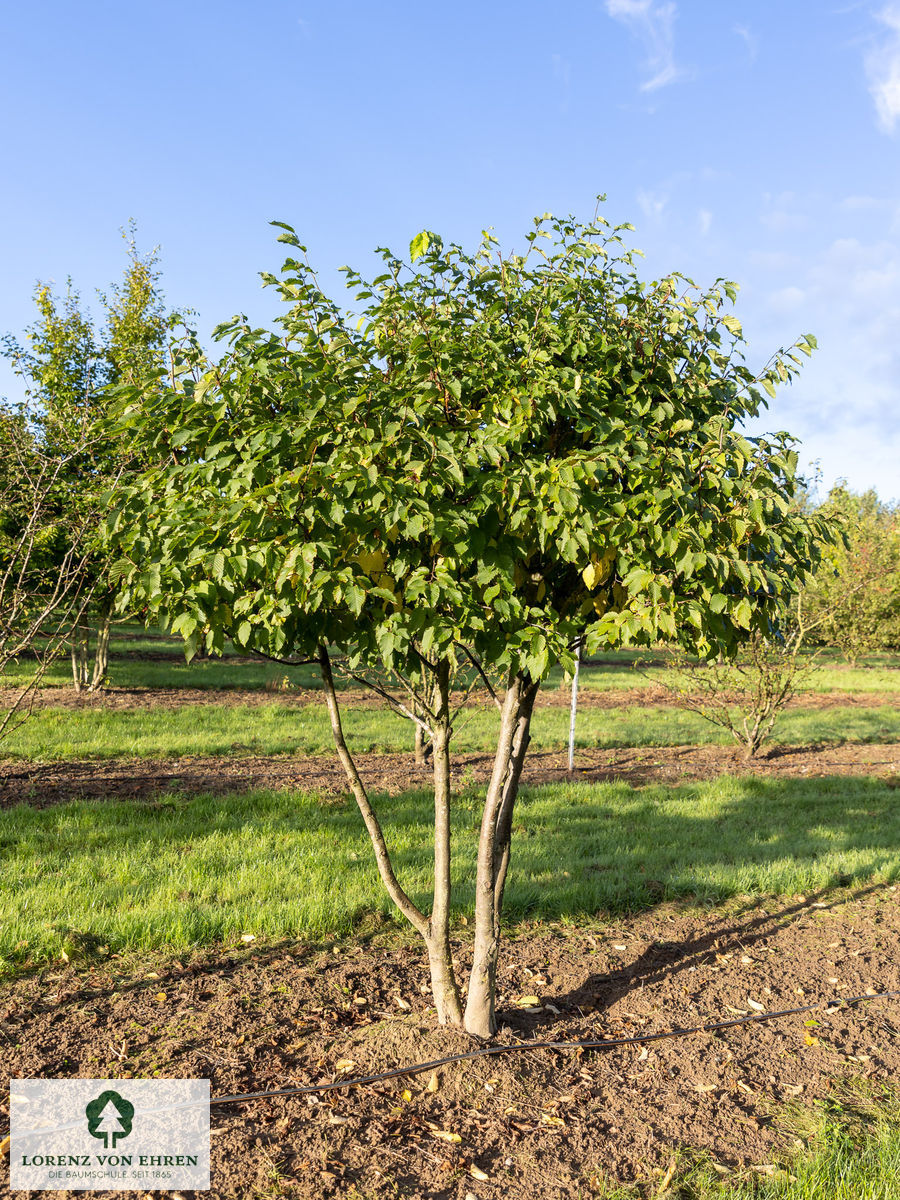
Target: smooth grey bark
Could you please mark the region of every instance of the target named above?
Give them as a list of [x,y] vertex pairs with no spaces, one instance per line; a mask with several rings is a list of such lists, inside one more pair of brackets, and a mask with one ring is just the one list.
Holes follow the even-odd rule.
[[434,803],[434,880],[432,912],[429,923],[428,945],[433,993],[440,1023],[462,1024],[462,1012],[450,945],[451,857],[451,830],[450,826],[451,782],[450,748],[451,728],[449,663],[443,662],[437,667],[435,693],[437,701],[433,737]]
[[73,626],[71,634],[71,660],[74,685],[76,692],[93,692],[102,686],[108,671],[109,644],[112,619],[112,599],[104,599],[97,613],[98,625],[92,652],[91,641],[91,630],[86,609],[81,613]]
[[480,832],[477,860],[473,965],[468,988],[464,1021],[465,1030],[481,1038],[490,1038],[496,1031],[495,996],[500,944],[500,919],[503,895],[509,862],[513,811],[525,756],[528,747],[530,722],[538,686],[521,672],[510,681],[501,709],[501,724],[493,770],[485,801]]

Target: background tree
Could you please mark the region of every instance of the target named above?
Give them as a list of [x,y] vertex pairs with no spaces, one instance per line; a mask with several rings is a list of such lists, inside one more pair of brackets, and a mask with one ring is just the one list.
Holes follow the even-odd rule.
[[816,628],[807,621],[805,599],[802,592],[789,597],[767,630],[754,629],[732,657],[717,660],[687,659],[670,646],[671,659],[662,678],[652,677],[652,681],[665,689],[677,707],[695,713],[713,725],[727,732],[748,759],[755,757],[771,737],[778,717],[816,670],[816,653],[810,653],[809,641]]
[[[134,224],[125,231],[128,258],[122,281],[99,296],[105,321],[98,331],[82,307],[81,297],[69,279],[64,296],[56,297],[47,284],[38,284],[34,295],[39,317],[26,332],[26,346],[7,336],[3,351],[26,384],[27,401],[42,455],[59,460],[54,493],[59,507],[51,519],[58,533],[67,521],[83,535],[86,513],[96,512],[97,500],[129,467],[118,441],[97,432],[97,423],[105,413],[110,388],[122,384],[136,385],[153,373],[162,363],[168,333],[178,315],[165,312],[156,251],[143,256],[137,251]],[[80,593],[91,601],[80,607],[69,636],[75,689],[92,691],[101,685],[107,673],[109,635],[114,594],[102,545],[97,538],[89,562],[88,591]],[[66,541],[56,538],[61,556],[67,553]],[[92,626],[97,631],[91,647]]]
[[828,550],[809,588],[806,602],[811,618],[818,623],[820,640],[839,649],[851,665],[857,665],[864,656],[876,651],[900,648],[900,508],[880,501],[874,489],[858,495],[839,485],[832,489],[819,511],[843,530],[845,540],[834,543]]
[[[69,456],[45,451],[28,407],[2,404],[0,408],[0,681],[10,664],[32,663],[32,669],[0,705],[0,738],[27,714],[47,669],[63,648],[89,599],[89,565],[99,514],[83,506],[77,515],[59,516],[65,509]],[[85,433],[83,442],[70,444],[70,455],[75,456],[89,448],[90,432]]]
[[[705,292],[678,275],[648,285],[639,280],[619,228],[544,217],[527,236],[528,253],[503,255],[488,233],[474,255],[425,232],[412,241],[409,264],[384,249],[384,271],[369,283],[347,267],[363,315],[348,317],[321,291],[295,232],[285,225],[280,239],[294,248],[279,277],[264,275],[287,304],[276,333],[235,320],[216,331],[226,353],[211,363],[195,343],[176,355],[169,380],[123,394],[119,433],[131,435],[135,453],[155,463],[132,485],[110,522],[126,608],[146,604],[187,646],[221,654],[226,640],[276,660],[318,662],[336,746],[390,897],[426,942],[438,1017],[482,1036],[492,1035],[503,894],[510,860],[512,823],[537,687],[554,663],[572,669],[574,643],[583,636],[586,651],[671,637],[702,656],[730,653],[804,576],[813,560],[820,522],[792,510],[796,458],[787,435],[747,439],[737,429],[793,371],[814,340],[805,338],[755,375],[742,363],[740,323],[724,309],[735,288],[722,280]],[[380,818],[344,737],[331,650],[343,652],[345,674],[385,697],[398,715],[425,726],[431,741],[434,779],[434,885],[431,897],[410,897],[396,873]],[[451,954],[450,759],[453,730],[452,684],[462,671],[478,674],[501,714],[492,777],[485,793],[476,852],[473,965],[465,998]]]

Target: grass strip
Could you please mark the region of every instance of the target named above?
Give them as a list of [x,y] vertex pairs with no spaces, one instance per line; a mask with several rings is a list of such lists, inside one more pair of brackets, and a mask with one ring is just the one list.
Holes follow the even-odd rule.
[[[41,761],[83,758],[153,757],[243,754],[334,754],[331,733],[325,706],[317,704],[295,707],[274,703],[256,706],[197,705],[175,708],[117,709],[40,709],[4,740],[0,749],[5,756]],[[732,744],[727,735],[692,713],[665,707],[583,708],[577,717],[576,744],[582,748],[644,747],[692,744]],[[796,709],[783,713],[772,740],[782,744],[900,741],[900,706],[873,708]],[[412,750],[412,725],[385,709],[347,707],[344,725],[351,749],[362,752],[403,752]],[[493,706],[468,709],[458,720],[453,745],[457,752],[491,752],[495,749],[498,717]],[[563,707],[537,708],[532,725],[532,747],[544,750],[562,750],[568,735],[569,712]]]
[[[225,940],[245,932],[272,937],[319,937],[345,933],[369,916],[396,919],[378,879],[364,828],[354,805],[334,803],[312,794],[258,791],[238,795],[171,797],[159,802],[79,801],[38,810],[20,806],[0,812],[0,955],[7,966],[56,958],[62,949],[186,947]],[[625,784],[555,785],[525,791],[517,809],[513,861],[506,908],[508,918],[581,920],[589,914],[635,911],[669,897],[715,902],[736,894],[781,895],[844,884],[900,878],[900,814],[891,788],[871,778],[799,780],[724,777],[687,786],[633,788]],[[429,907],[431,800],[425,791],[378,799],[398,875],[417,904]],[[478,789],[465,789],[454,801],[453,815],[455,912],[471,908],[474,846],[482,796]]]

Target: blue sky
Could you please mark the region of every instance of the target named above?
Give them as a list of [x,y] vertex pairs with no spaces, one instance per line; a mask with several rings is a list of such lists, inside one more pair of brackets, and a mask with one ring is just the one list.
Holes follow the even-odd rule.
[[[425,5],[407,3],[186,0],[131,4],[36,0],[6,7],[0,26],[0,107],[5,114],[0,209],[0,331],[21,332],[31,319],[34,281],[73,279],[86,299],[118,277],[125,261],[118,229],[133,217],[143,246],[160,245],[167,298],[198,310],[200,333],[239,310],[262,322],[274,311],[256,273],[277,268],[282,256],[267,221],[281,219],[296,226],[328,286],[340,287],[336,268],[346,262],[368,268],[376,245],[403,247],[424,226],[469,244],[489,225],[507,246],[519,244],[532,216],[547,210],[590,218],[596,193],[607,192],[606,218],[634,223],[648,276],[679,270],[705,284],[722,275],[742,285],[737,310],[749,338],[751,366],[806,331],[818,336],[820,349],[793,387],[780,391],[762,425],[799,435],[803,465],[820,464],[823,489],[842,476],[857,489],[875,485],[884,498],[900,498],[900,1],[829,3],[825,0],[613,0]],[[3,370],[0,393],[16,395],[17,382]]]

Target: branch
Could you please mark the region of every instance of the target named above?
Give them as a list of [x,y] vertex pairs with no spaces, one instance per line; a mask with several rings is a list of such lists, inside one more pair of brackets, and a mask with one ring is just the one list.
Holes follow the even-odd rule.
[[250,654],[254,656],[286,666],[300,666],[309,665],[320,666],[320,658],[311,658],[300,660],[293,660],[277,657],[255,649],[248,649]]
[[372,690],[385,699],[396,713],[416,723],[426,731],[430,733],[430,728],[426,722],[410,710],[387,691],[379,685],[364,677],[348,671],[347,676],[363,686]]
[[475,655],[470,651],[468,647],[460,643],[462,649],[473,665],[476,669],[498,709],[502,711],[502,704],[494,688],[484,670],[482,665]]

